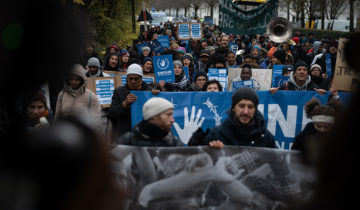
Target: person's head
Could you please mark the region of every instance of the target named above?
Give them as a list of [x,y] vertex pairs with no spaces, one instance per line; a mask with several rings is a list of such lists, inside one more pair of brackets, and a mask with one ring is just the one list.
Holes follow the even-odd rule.
[[331,40],[329,44],[329,52],[332,54],[336,54],[338,49],[338,42],[335,40]]
[[143,113],[143,117],[145,121],[146,120],[160,128],[162,130],[166,132],[170,132],[172,125],[174,122],[173,114],[174,112],[174,107],[172,103],[167,100],[163,98],[158,97],[154,97],[145,102],[142,109]]
[[93,75],[97,73],[100,68],[100,64],[99,59],[95,57],[91,57],[88,61],[87,65],[90,73]]
[[128,67],[127,72],[127,85],[128,85],[130,89],[136,90],[140,90],[142,85],[142,81],[143,73],[141,66],[137,64],[132,64]]
[[202,63],[207,64],[209,62],[209,58],[210,54],[209,50],[206,50],[204,49],[200,51],[200,59]]
[[[315,129],[321,132],[326,132],[331,130],[335,121],[335,113],[336,115],[335,108],[331,105],[321,105],[319,101],[315,98],[312,99],[306,103],[305,107],[305,111],[308,118],[311,118]],[[333,104],[337,107],[338,105]],[[333,102],[336,103],[338,102]]]
[[150,56],[151,49],[149,48],[151,47],[146,46],[142,48],[142,54],[145,58],[146,57]]
[[285,63],[286,55],[285,51],[281,50],[278,50],[274,52],[272,58],[272,63],[275,65],[280,65]]
[[24,105],[25,117],[26,120],[33,121],[39,121],[40,117],[44,116],[46,112],[46,99],[44,95],[39,91],[40,92],[35,92],[26,97]]
[[203,91],[212,92],[216,92],[223,91],[222,86],[219,82],[218,80],[210,80],[208,81],[204,84],[202,91],[203,89]]
[[233,95],[232,96],[232,105],[231,110],[234,115],[235,118],[239,123],[247,125],[248,124],[254,119],[259,101],[259,99],[256,93],[253,89],[245,87],[244,87],[235,91]]
[[252,76],[252,69],[250,65],[249,64],[245,64],[242,69],[241,72],[241,76],[240,74],[241,80],[249,80]]
[[212,63],[212,67],[217,68],[222,68],[226,67],[226,59],[224,55],[219,53],[214,53],[211,57],[210,59]]
[[177,60],[176,59],[173,63],[174,67],[174,72],[175,76],[180,76],[182,74],[183,70],[183,66],[181,61]]
[[183,66],[188,66],[188,68],[193,60],[192,56],[190,55],[192,54],[186,53],[184,57],[183,56],[183,60],[182,63],[183,61]]
[[322,76],[322,70],[321,66],[317,64],[313,64],[310,69],[310,74],[311,76],[320,77]]
[[225,48],[228,47],[229,37],[226,35],[224,35],[220,37],[220,41],[221,47]]
[[299,82],[301,83],[305,82],[308,78],[308,73],[309,75],[308,69],[309,69],[307,64],[303,61],[302,60],[298,60],[296,64],[294,66],[294,71],[293,75],[295,79],[295,82]]
[[202,71],[198,71],[196,72],[194,80],[196,85],[201,89],[202,89],[207,80],[208,80],[206,72],[201,70]]
[[218,36],[216,39],[216,44],[217,46],[221,46],[221,37]]
[[120,57],[121,55],[121,63],[128,63],[129,61],[130,56],[127,50],[122,50],[121,53]]
[[227,58],[226,56],[227,62],[230,63],[228,64],[232,66],[236,64],[236,57],[234,52],[231,51],[227,53]]
[[260,56],[261,52],[261,48],[257,45],[256,45],[252,47],[251,53],[252,57],[256,57]]
[[119,54],[115,53],[110,53],[108,56],[107,60],[107,64],[108,66],[106,67],[113,68],[117,68],[119,65],[120,59]]
[[251,55],[246,55],[245,54],[243,63],[246,64],[252,65],[253,63],[253,59]]
[[207,40],[208,39],[205,38],[201,39],[200,43],[202,48],[204,49],[205,48],[208,46],[207,41]]
[[116,53],[118,51],[118,47],[117,49],[116,45],[113,45],[109,46],[109,53]]
[[143,69],[144,73],[148,73],[152,72],[153,68],[153,62],[151,57],[145,57],[143,61]]
[[86,46],[85,50],[87,55],[92,55],[95,51],[95,45],[92,43],[87,43]]
[[282,69],[282,76],[290,76],[291,72],[295,71],[294,70],[294,67],[291,65],[285,65]]

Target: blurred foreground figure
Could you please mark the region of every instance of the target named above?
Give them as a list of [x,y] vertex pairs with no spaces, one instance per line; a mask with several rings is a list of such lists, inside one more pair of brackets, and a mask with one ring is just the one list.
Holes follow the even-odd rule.
[[120,203],[122,196],[120,190],[113,184],[108,149],[99,138],[95,128],[88,126],[86,121],[73,117],[58,120],[48,128],[30,132],[24,127],[29,119],[18,113],[18,106],[25,96],[39,89],[41,85],[48,82],[50,90],[50,102],[53,89],[56,97],[62,86],[62,80],[78,60],[81,51],[82,43],[87,40],[84,36],[86,23],[72,6],[72,1],[10,1],[6,0],[0,2],[0,30],[1,34],[0,47],[1,70],[0,85],[1,100],[0,105],[0,209],[13,210],[81,210],[104,210],[121,209]]

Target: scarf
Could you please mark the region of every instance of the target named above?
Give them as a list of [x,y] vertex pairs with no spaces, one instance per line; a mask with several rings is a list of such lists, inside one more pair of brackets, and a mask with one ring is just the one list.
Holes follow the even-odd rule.
[[96,74],[91,74],[90,70],[89,72],[88,70],[87,74],[90,78],[91,77],[101,77],[102,75],[102,74],[101,70],[98,70]]
[[182,72],[179,76],[175,76],[175,82],[171,84],[173,88],[181,90],[185,89],[188,83],[188,80],[187,79],[184,71],[182,71]]
[[140,122],[138,126],[141,132],[142,133],[149,137],[150,139],[154,141],[159,140],[163,138],[168,135],[168,132],[166,132],[162,130],[157,126],[147,121],[144,120]]

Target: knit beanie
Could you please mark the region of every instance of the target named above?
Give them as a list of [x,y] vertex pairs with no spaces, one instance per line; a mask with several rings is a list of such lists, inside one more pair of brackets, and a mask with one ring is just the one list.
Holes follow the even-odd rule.
[[309,72],[309,67],[306,62],[305,62],[302,60],[298,60],[294,65],[294,71],[296,71],[298,67],[302,66],[306,67],[306,68]]
[[204,76],[206,78],[206,82],[208,80],[207,73],[205,71],[201,70],[200,70],[196,72],[194,77],[194,81],[196,81],[199,76]]
[[313,64],[310,69],[310,73],[314,68],[319,68],[321,73],[322,69],[320,65],[318,64]]
[[183,67],[183,65],[181,61],[179,60],[175,60],[173,63],[174,66],[178,65],[179,66]]
[[129,54],[127,50],[123,49],[120,54],[121,56],[125,56],[125,55],[129,56]]
[[167,100],[163,98],[158,97],[154,97],[146,101],[146,102],[143,106],[142,112],[143,110],[143,116],[144,120],[147,120],[166,111],[170,109],[174,109],[174,107],[172,103]]
[[127,75],[131,74],[135,74],[140,76],[143,77],[143,72],[141,66],[138,64],[132,64],[128,67],[127,71]]
[[232,98],[232,105],[231,109],[233,109],[236,104],[241,100],[244,99],[252,101],[254,103],[256,110],[259,103],[259,99],[256,92],[252,89],[247,87],[243,87],[238,89],[233,93]]
[[99,68],[100,68],[100,64],[99,59],[95,57],[92,57],[88,60],[87,65],[88,66],[95,66]]
[[145,57],[143,60],[142,66],[143,65],[148,61],[151,61],[153,64],[153,61],[151,57]]
[[279,61],[280,59],[281,63],[285,63],[286,55],[286,53],[282,50],[278,50],[274,52],[273,57],[276,57]]
[[42,91],[36,91],[38,92],[34,92],[28,95],[25,99],[24,103],[24,107],[26,107],[31,103],[34,101],[40,101],[44,104],[45,108],[47,106],[46,97],[40,92]]
[[146,51],[150,52],[151,51],[150,47],[146,46],[142,48],[142,51]]
[[284,66],[283,66],[282,70],[282,74],[283,74],[288,71],[292,71],[290,72],[294,71],[294,67],[291,65],[286,65]]

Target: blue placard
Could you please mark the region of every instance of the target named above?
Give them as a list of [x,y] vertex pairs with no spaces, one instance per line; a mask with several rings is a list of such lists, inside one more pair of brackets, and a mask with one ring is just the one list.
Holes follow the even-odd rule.
[[248,87],[253,89],[254,87],[253,80],[244,80],[242,81],[238,81],[232,82],[233,91],[235,91],[240,88],[243,87]]
[[163,36],[158,36],[158,40],[162,46],[162,47],[167,48],[169,48],[169,36],[165,35]]
[[168,55],[156,56],[153,57],[153,61],[155,73],[155,78],[157,82],[164,81],[167,83],[170,83],[175,81],[174,69],[173,62],[173,58],[171,54]]
[[191,38],[194,39],[200,39],[202,38],[201,23],[194,23],[196,24],[191,24]]
[[332,74],[331,58],[331,54],[327,53],[329,54],[326,54],[326,67],[327,77],[330,78],[331,78]]
[[291,76],[287,76],[277,75],[276,77],[275,75],[274,81],[272,85],[272,87],[277,88],[281,86],[283,84],[287,82],[290,77]]
[[188,23],[186,24],[179,24],[179,37],[177,38],[182,39],[188,39],[190,38],[190,34],[189,25]]
[[142,48],[146,46],[146,43],[142,43],[137,45],[136,46],[136,47],[138,51],[139,54],[142,54]]
[[[286,149],[290,148],[295,137],[311,120],[307,118],[304,109],[304,104],[314,97],[320,100],[322,104],[326,103],[330,94],[329,92],[322,96],[313,91],[279,91],[275,94],[272,94],[268,91],[257,91],[259,98],[259,103],[258,110],[264,115],[266,128],[275,136],[276,143],[278,148]],[[212,128],[217,125],[221,124],[228,116],[227,112],[231,106],[231,102],[232,92],[197,92],[161,92],[155,97],[162,97],[168,100],[174,104],[174,119],[181,129],[184,129],[185,119],[189,120],[193,105],[195,108],[195,112],[193,116],[197,116],[198,111],[201,110],[200,120],[203,116],[205,119],[201,126],[204,131],[208,128]],[[148,99],[155,96],[151,92],[143,91],[131,91],[137,96],[137,100],[131,106],[132,127],[143,119],[142,112],[142,106]],[[350,99],[351,93],[339,92],[340,98],[346,106],[346,102]],[[172,129],[173,134],[178,135],[174,125]],[[185,106],[188,111],[188,116],[185,116]]]
[[203,23],[210,24],[208,25],[213,25],[213,18],[212,20],[211,16],[205,16],[204,19]]
[[229,48],[232,52],[236,53],[238,49],[238,45],[236,43],[230,42],[229,43]]
[[114,79],[106,79],[102,80],[97,80],[95,81],[96,93],[97,97],[98,95],[99,103],[102,104],[111,104],[111,101],[114,89],[115,89],[115,86]]
[[157,56],[160,52],[161,54],[164,50],[164,48],[163,47],[157,39],[155,39],[151,41],[150,46],[151,48],[155,53]]
[[[154,78],[153,77],[149,77],[143,76],[142,81],[143,81],[148,84],[154,82]],[[121,75],[121,79],[122,85],[123,87],[127,82],[127,75]]]
[[219,82],[222,86],[224,92],[227,88],[227,69],[225,68],[219,68],[221,69],[215,68],[209,68],[208,71],[208,80],[214,80],[214,79],[219,81]]
[[283,69],[284,65],[274,65],[273,67],[272,82],[272,87],[274,87],[275,81],[275,77],[278,76],[282,76],[282,67]]

